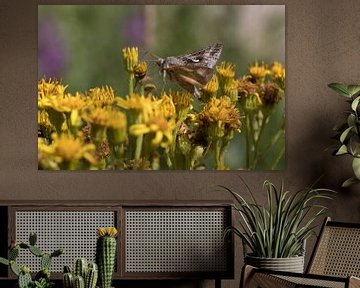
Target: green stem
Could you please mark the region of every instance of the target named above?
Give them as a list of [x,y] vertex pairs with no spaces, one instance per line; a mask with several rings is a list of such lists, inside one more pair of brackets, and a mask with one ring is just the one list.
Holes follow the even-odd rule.
[[259,133],[257,139],[254,144],[254,157],[253,162],[252,169],[255,169],[257,165],[259,152],[258,150],[260,141],[263,133],[264,129],[268,123],[269,117],[269,115],[267,115],[263,120],[260,127]]
[[215,149],[215,154],[216,166],[216,170],[222,169],[223,165],[222,160],[221,146],[220,141],[222,140],[216,140]]
[[129,95],[130,95],[134,93],[135,79],[135,78],[133,73],[129,73],[129,87],[128,85]]
[[[139,160],[141,156],[142,149],[143,143],[143,133],[136,138],[136,146],[134,159]],[[142,119],[142,115],[140,113],[139,115],[136,122],[139,123],[141,123]]]
[[140,82],[140,95],[145,95],[145,89],[144,85]]
[[271,170],[274,170],[276,166],[277,166],[285,151],[285,145],[282,145],[277,156],[273,162],[271,166]]
[[250,117],[248,113],[246,116],[246,149],[246,168],[248,169],[250,165],[250,135],[251,131],[250,124]]

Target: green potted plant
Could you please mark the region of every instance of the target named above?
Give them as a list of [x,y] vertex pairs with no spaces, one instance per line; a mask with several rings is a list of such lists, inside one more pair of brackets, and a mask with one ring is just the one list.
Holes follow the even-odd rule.
[[264,188],[267,194],[267,202],[265,206],[258,202],[249,187],[244,183],[247,193],[250,197],[252,201],[247,201],[239,194],[224,186],[220,186],[227,191],[234,197],[235,201],[233,207],[240,217],[239,227],[232,226],[227,229],[226,233],[232,232],[242,240],[244,247],[244,255],[245,263],[256,267],[274,270],[296,272],[303,273],[304,263],[304,252],[305,242],[313,232],[316,226],[315,221],[318,217],[324,213],[326,207],[317,203],[320,199],[332,199],[331,195],[334,191],[327,189],[304,188],[294,193],[285,190],[283,184],[279,189],[267,179],[264,183]]
[[344,155],[350,155],[352,158],[352,166],[354,174],[354,177],[352,177],[343,182],[342,186],[345,187],[360,183],[360,103],[359,105],[360,97],[360,85],[346,85],[339,83],[332,83],[328,85],[328,86],[339,94],[347,98],[347,101],[350,105],[350,110],[346,113],[348,114],[346,122],[341,124],[334,128],[337,133],[337,138],[339,139],[340,143],[339,147],[335,150],[333,154],[337,156]]
[[[50,266],[54,257],[58,257],[64,253],[64,249],[58,249],[50,253],[43,252],[37,245],[36,247],[37,239],[37,235],[34,233],[30,233],[28,243],[22,242],[16,242],[12,243],[9,249],[8,254],[8,258],[0,257],[0,263],[5,265],[10,266],[11,271],[18,277],[18,281],[17,288],[49,288],[54,286],[54,282],[50,278],[51,273],[50,270]],[[40,266],[41,270],[35,274],[34,280],[32,278],[30,269],[28,266],[17,263],[17,258],[20,252],[20,249],[27,250],[35,256],[40,258]]]

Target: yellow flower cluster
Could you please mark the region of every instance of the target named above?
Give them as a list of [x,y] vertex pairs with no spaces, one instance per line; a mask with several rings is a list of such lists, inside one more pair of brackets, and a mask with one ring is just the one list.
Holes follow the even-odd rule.
[[52,143],[49,145],[46,144],[42,138],[38,138],[38,153],[39,161],[45,168],[52,169],[63,169],[70,170],[79,169],[78,165],[80,161],[85,161],[88,163],[83,163],[84,167],[88,168],[87,164],[91,164],[96,165],[97,161],[93,155],[96,148],[94,144],[85,144],[82,139],[82,137],[76,137],[72,135],[66,134],[60,134],[52,133]]
[[[150,77],[147,77],[148,63],[139,59],[139,52],[137,47],[128,47],[121,50],[125,70],[128,75],[128,92],[126,96],[118,96],[111,86],[95,87],[84,92],[71,93],[67,91],[67,86],[56,80],[43,78],[38,83],[38,161],[40,169],[154,169],[197,169],[205,163],[207,155],[214,154],[216,162],[215,169],[228,169],[224,162],[224,154],[229,143],[233,138],[235,133],[240,132],[242,118],[248,119],[246,112],[254,116],[265,107],[269,111],[281,99],[285,85],[285,70],[280,63],[275,62],[270,66],[257,62],[248,68],[248,75],[236,79],[235,65],[225,61],[216,67],[213,74],[203,75],[211,79],[204,85],[198,88],[198,93],[193,95],[187,91],[157,91],[156,86],[149,82]],[[98,229],[98,236],[116,235],[117,231],[114,227]],[[257,122],[253,131],[259,127]]]
[[132,48],[127,47],[129,48],[124,48],[122,51],[123,61],[124,59],[125,70],[130,73],[134,72],[135,67],[138,65],[139,61],[138,48],[136,47],[130,47]]
[[222,127],[225,129],[229,129],[233,130],[240,131],[241,124],[240,117],[240,113],[239,111],[229,97],[223,96],[219,98],[211,98],[209,102],[204,106],[203,111],[199,115],[199,120],[209,123],[215,123],[217,127]]
[[90,138],[91,133],[96,134],[98,127],[102,127],[101,133],[104,137],[100,140],[107,138],[106,132],[109,138],[114,144],[119,145],[126,141],[127,125],[127,118],[124,112],[122,112],[116,107],[115,94],[114,90],[110,86],[100,87],[96,87],[85,93],[76,92],[75,95],[66,92],[66,87],[58,81],[42,78],[38,84],[38,123],[39,135],[45,138],[39,140],[39,164],[41,169],[83,169],[84,166],[93,169],[98,169],[98,155],[102,154],[97,149],[102,150],[100,146],[108,145],[105,143],[96,143],[101,138]]
[[97,107],[112,106],[116,98],[114,90],[111,87],[107,86],[103,87],[97,87],[90,89],[88,95],[91,99],[91,103],[89,104],[92,104]]
[[118,233],[117,229],[114,227],[100,227],[98,228],[97,229],[97,236],[100,237],[105,237],[107,236],[112,237],[116,237]]

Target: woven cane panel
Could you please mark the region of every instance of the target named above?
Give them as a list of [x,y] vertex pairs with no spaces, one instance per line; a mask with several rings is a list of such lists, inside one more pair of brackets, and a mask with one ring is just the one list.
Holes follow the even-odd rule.
[[353,276],[360,277],[360,229],[339,227],[326,227],[323,233],[323,238],[320,244],[312,266],[310,270],[311,273],[335,276]]
[[[72,267],[74,260],[79,257],[85,257],[89,260],[94,261],[96,248],[96,227],[115,226],[115,211],[16,211],[16,242],[23,241],[28,243],[29,233],[33,231],[37,233],[37,246],[45,252],[50,253],[57,249],[62,248],[66,251],[64,254],[53,259],[50,269],[53,272],[62,272],[64,264]],[[40,268],[40,258],[33,255],[28,251],[21,250],[17,262],[28,265],[31,271],[38,271]]]
[[287,276],[281,276],[277,275],[276,277],[286,280],[292,283],[297,284],[293,287],[320,287],[325,288],[323,287],[330,288],[345,288],[345,278],[343,282],[327,280],[297,277]]
[[126,241],[125,245],[126,249],[125,272],[219,272],[226,271],[226,251],[223,238],[223,233],[226,224],[224,211],[191,211],[185,210],[173,211],[146,211],[142,210],[140,211],[126,211]]

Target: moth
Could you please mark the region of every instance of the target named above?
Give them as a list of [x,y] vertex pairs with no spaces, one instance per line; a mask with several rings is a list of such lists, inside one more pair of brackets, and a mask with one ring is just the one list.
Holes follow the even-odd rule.
[[171,56],[164,58],[159,58],[156,62],[160,68],[165,81],[166,75],[172,81],[177,83],[186,90],[198,97],[200,95],[199,91],[211,78],[213,74],[213,69],[221,54],[223,45],[219,43],[217,43],[203,49],[195,51],[191,53],[180,56]]

